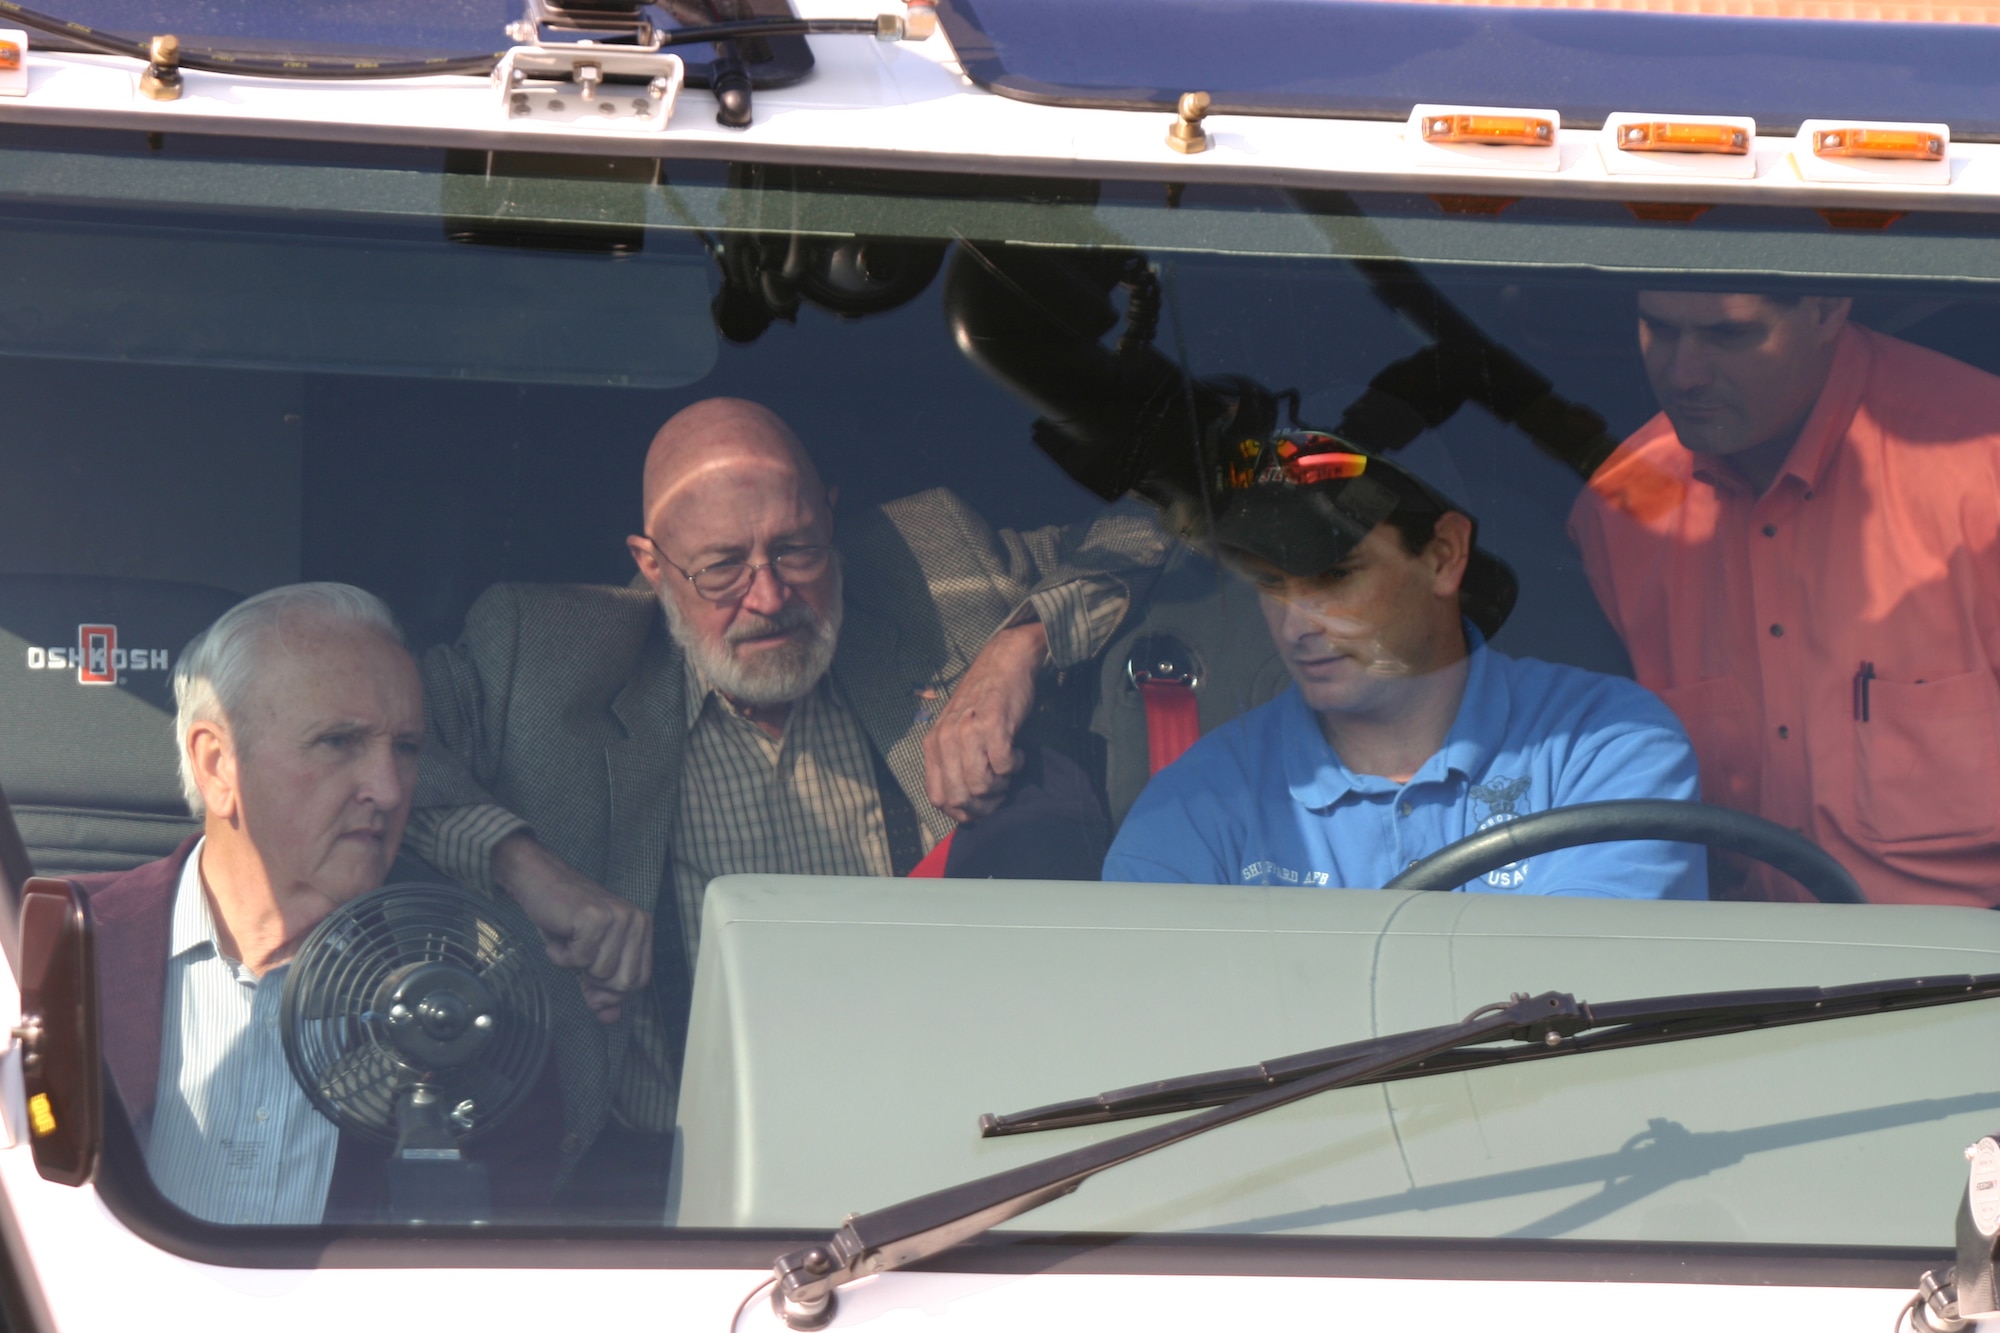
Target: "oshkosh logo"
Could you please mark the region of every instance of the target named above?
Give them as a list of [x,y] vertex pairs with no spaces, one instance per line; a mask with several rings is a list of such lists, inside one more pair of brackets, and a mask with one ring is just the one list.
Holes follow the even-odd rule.
[[28,670],[75,670],[77,682],[84,685],[116,685],[122,672],[167,671],[170,665],[170,650],[147,648],[126,649],[119,646],[117,626],[107,624],[82,624],[79,628],[75,647],[27,647],[26,664]]

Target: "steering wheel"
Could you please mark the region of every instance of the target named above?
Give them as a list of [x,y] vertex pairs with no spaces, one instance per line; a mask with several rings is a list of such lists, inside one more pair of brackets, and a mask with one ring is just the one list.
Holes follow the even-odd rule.
[[1751,814],[1696,802],[1658,799],[1630,799],[1578,804],[1525,815],[1464,839],[1417,862],[1382,887],[1389,890],[1446,891],[1507,864],[1539,854],[1585,844],[1638,839],[1692,843],[1735,852],[1767,864],[1793,878],[1823,903],[1865,904],[1866,900],[1853,878],[1833,857],[1798,833]]

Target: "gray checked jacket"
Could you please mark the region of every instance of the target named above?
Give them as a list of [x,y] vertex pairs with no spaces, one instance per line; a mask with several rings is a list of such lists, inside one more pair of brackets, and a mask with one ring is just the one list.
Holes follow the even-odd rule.
[[[521,829],[609,891],[652,913],[667,870],[687,722],[685,662],[649,589],[525,584],[490,587],[471,608],[459,642],[430,650],[422,663],[429,732],[407,842],[411,850],[462,884],[491,892],[490,857],[499,840]],[[1054,666],[1071,667],[1102,651],[1130,606],[1129,578],[1158,567],[1167,544],[1157,525],[1139,512],[1114,509],[1090,525],[1017,532],[993,529],[952,492],[933,490],[836,519],[835,541],[843,559],[846,612],[832,671],[934,842],[951,826],[926,800],[921,742],[937,712],[992,633],[1033,613],[1046,626]],[[582,1153],[604,1123],[624,1058],[626,1025],[596,1023],[571,978],[548,963],[568,1121],[564,1152]]]

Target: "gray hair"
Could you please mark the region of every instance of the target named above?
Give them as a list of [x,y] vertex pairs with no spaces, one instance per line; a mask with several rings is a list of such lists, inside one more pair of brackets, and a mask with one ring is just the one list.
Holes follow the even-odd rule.
[[181,654],[171,677],[176,706],[174,729],[183,795],[195,817],[206,813],[187,745],[190,730],[198,721],[227,724],[240,709],[255,673],[256,660],[273,631],[289,618],[307,617],[374,630],[403,646],[404,638],[387,605],[371,593],[350,585],[329,581],[280,586],[257,594],[231,608],[192,639]]

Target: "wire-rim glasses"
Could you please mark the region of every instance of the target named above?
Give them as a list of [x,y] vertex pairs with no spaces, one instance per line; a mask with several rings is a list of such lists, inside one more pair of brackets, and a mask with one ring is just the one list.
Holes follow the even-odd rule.
[[794,587],[810,582],[825,573],[834,555],[834,548],[826,545],[796,545],[777,551],[769,561],[760,563],[738,560],[721,561],[690,572],[669,559],[656,541],[647,535],[646,540],[660,560],[690,583],[703,600],[717,603],[735,600],[748,592],[759,569],[768,569],[779,582]]

